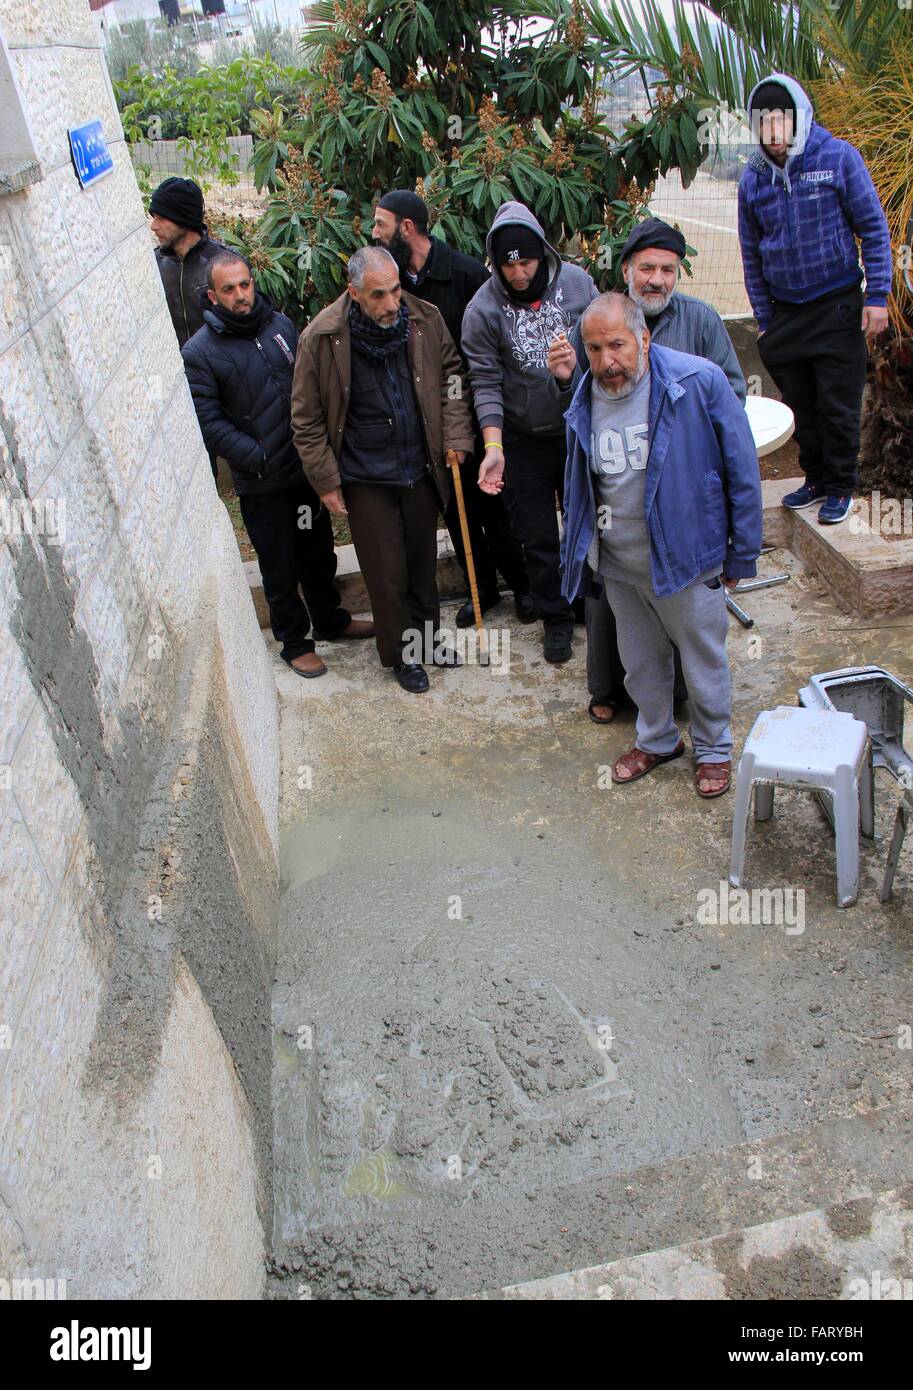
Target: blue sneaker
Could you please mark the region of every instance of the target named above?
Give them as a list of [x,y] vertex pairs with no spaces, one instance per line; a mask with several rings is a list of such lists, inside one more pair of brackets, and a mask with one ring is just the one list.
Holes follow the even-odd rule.
[[818,514],[818,524],[835,524],[844,521],[850,512],[852,501],[852,495],[828,495]]
[[827,491],[822,485],[806,481],[801,487],[786,495],[782,499],[782,506],[792,510],[800,510],[811,506],[816,502],[827,496]]

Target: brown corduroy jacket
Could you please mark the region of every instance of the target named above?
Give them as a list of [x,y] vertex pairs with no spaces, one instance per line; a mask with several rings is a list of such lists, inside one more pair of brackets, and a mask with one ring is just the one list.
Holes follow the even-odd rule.
[[[291,412],[293,437],[306,475],[319,497],[341,486],[338,459],[342,445],[351,384],[351,348],[348,314],[351,297],[346,292],[321,311],[299,337],[292,385]],[[470,399],[459,354],[437,308],[404,292],[402,297],[408,309],[411,329],[406,347],[433,477],[443,505],[447,503],[451,481],[444,456],[449,448],[467,454],[474,446]]]

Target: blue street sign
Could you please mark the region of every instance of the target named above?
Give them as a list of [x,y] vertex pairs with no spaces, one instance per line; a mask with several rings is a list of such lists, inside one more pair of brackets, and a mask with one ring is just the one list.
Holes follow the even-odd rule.
[[68,133],[73,163],[81,186],[85,188],[113,169],[113,159],[104,138],[101,120],[95,120],[77,128],[69,128]]

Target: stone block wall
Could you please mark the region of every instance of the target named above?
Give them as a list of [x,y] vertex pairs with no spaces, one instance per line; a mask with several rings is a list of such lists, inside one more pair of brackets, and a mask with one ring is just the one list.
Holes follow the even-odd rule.
[[[0,81],[0,104],[18,101],[31,133],[41,178],[0,196],[0,1112],[0,1281],[23,1277],[64,1280],[70,1297],[258,1297],[262,1289],[264,1236],[270,1220],[269,996],[276,950],[278,737],[275,688],[227,515],[215,493],[98,39],[86,0],[0,0],[7,82]],[[113,155],[114,172],[82,191],[71,164],[66,130],[98,117]]]

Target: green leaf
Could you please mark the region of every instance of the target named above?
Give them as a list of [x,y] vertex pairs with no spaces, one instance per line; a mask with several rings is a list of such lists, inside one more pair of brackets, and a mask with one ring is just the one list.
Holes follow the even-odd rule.
[[699,156],[699,146],[697,125],[690,113],[682,112],[679,123],[679,135],[689,161],[696,161]]
[[390,60],[388,56],[381,47],[372,41],[366,39],[365,46],[372,55],[377,63],[384,71],[389,78],[391,72]]

